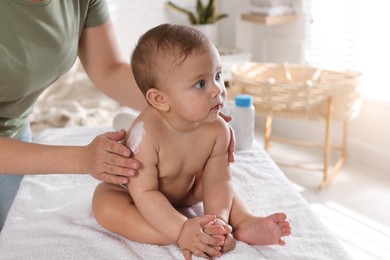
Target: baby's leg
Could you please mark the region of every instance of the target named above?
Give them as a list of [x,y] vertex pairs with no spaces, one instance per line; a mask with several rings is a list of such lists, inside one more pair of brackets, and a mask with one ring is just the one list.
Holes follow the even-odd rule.
[[234,192],[233,203],[230,217],[230,221],[233,228],[235,238],[248,244],[267,245],[275,244],[284,245],[285,243],[282,239],[283,236],[290,235],[290,226],[284,213],[275,213],[266,217],[259,217],[252,214],[249,208],[236,192]]
[[95,191],[92,204],[94,216],[100,225],[109,230],[133,241],[144,243],[163,245],[175,244],[176,242],[168,238],[149,225],[139,212],[135,206],[128,191],[119,186],[107,183],[100,183]]

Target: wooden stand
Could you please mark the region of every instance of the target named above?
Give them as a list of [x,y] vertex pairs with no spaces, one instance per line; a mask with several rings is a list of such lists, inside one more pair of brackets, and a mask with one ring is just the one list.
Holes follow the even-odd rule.
[[[323,179],[319,188],[324,188],[334,179],[345,162],[347,157],[347,138],[348,122],[358,115],[360,104],[359,100],[361,96],[358,89],[360,73],[351,71],[345,72],[326,70],[295,64],[257,63],[252,62],[244,64],[237,64],[232,67],[232,91],[239,93],[252,95],[256,113],[265,116],[264,143],[266,151],[270,147],[271,141],[284,142],[290,144],[321,148],[324,153],[323,163],[320,168],[323,172]],[[304,141],[278,138],[271,137],[272,117],[279,118],[314,120],[325,121],[325,140],[321,143],[316,143]],[[334,119],[343,122],[343,139],[340,146],[331,146],[331,134],[332,126]],[[330,157],[333,150],[341,150],[341,155],[336,163],[332,168]],[[311,169],[306,165],[296,164],[302,168]]]
[[[347,140],[348,124],[348,120],[343,120],[343,125],[342,142],[340,146],[331,146],[331,132],[333,120],[334,105],[333,101],[333,97],[329,97],[327,107],[325,139],[324,143],[316,143],[305,141],[288,139],[286,138],[271,138],[272,126],[272,117],[266,116],[265,120],[264,139],[264,146],[265,150],[270,149],[271,141],[303,146],[310,147],[315,147],[322,148],[324,153],[323,163],[323,167],[319,169],[323,171],[323,179],[320,185],[320,189],[325,188],[337,175],[339,171],[344,164],[347,158]],[[334,165],[332,170],[330,172],[330,159],[332,150],[337,150],[341,151],[340,157]],[[282,165],[297,167],[312,170],[316,170],[318,169],[309,168],[304,165],[298,164],[294,164],[278,163]]]

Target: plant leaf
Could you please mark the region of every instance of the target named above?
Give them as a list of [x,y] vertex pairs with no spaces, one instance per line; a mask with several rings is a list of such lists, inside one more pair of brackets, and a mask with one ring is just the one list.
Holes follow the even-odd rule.
[[177,11],[187,15],[189,20],[191,24],[196,24],[199,22],[197,22],[198,20],[192,12],[188,10],[178,6],[172,2],[170,1],[166,4],[170,7]]
[[197,4],[196,6],[198,17],[199,24],[203,24],[205,21],[205,9],[201,0],[197,0]]
[[209,0],[208,4],[206,5],[204,4],[202,0],[197,0],[196,7],[196,13],[178,6],[171,1],[168,1],[168,6],[179,12],[183,13],[188,16],[188,18],[191,24],[212,24],[224,18],[228,17],[228,15],[226,14],[222,14],[216,15],[216,0]]
[[210,23],[215,23],[220,20],[228,17],[228,15],[226,14],[220,14],[216,16],[211,19]]
[[214,0],[210,0],[206,8],[205,13],[206,11],[205,17],[206,15],[205,23],[213,23],[212,21],[214,18],[216,10],[216,4]]

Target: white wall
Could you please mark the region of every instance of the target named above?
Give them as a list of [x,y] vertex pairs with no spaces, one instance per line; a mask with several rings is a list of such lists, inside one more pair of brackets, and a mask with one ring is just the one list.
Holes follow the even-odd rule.
[[[219,11],[229,13],[229,18],[218,23],[219,29],[219,41],[223,47],[236,48],[252,52],[252,60],[260,62],[285,62],[296,63],[303,62],[303,43],[306,19],[304,15],[304,5],[299,4],[298,9],[301,15],[297,21],[286,25],[266,26],[247,22],[240,19],[240,14],[248,11],[249,0],[219,0]],[[369,165],[390,174],[390,170],[387,169],[387,161],[390,157],[390,139],[386,133],[390,133],[390,120],[388,120],[390,113],[390,104],[366,98],[363,103],[362,109],[359,118],[351,122],[349,134],[349,163],[357,162]],[[188,24],[185,16],[166,7],[166,0],[108,0],[123,53],[128,57],[140,35],[150,28],[164,22],[176,22]],[[293,137],[300,137],[304,129],[306,138],[314,140],[321,140],[324,135],[324,128],[322,122],[311,122],[292,120],[274,120],[273,130],[276,134]],[[340,138],[340,125],[336,124],[334,132],[336,142]],[[176,0],[175,2],[183,6],[191,7],[191,2],[187,0]],[[256,123],[261,127],[263,122],[260,120]]]
[[130,55],[139,37],[149,29],[161,23],[167,22],[169,18],[166,9],[166,0],[107,0],[111,14],[112,19],[117,33],[120,46],[124,54],[130,59]]
[[[129,57],[139,37],[149,29],[160,24],[169,22],[174,23],[179,23],[189,25],[189,22],[186,16],[173,10],[167,6],[167,0],[107,0],[112,18],[118,37],[119,43],[123,52],[126,57]],[[180,0],[175,0],[174,2],[183,7],[188,8],[194,8],[196,1]],[[230,37],[234,38],[234,33],[232,32]],[[222,23],[227,21],[221,21]]]

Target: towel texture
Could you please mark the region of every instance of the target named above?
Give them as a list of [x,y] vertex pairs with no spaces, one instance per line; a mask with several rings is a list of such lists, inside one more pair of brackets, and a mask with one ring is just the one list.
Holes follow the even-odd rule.
[[[34,176],[25,176],[22,183],[3,230],[0,235],[0,259],[184,259],[177,246],[159,246],[136,243],[123,238],[104,229],[98,224],[91,214],[91,200],[94,189],[99,182],[88,175],[38,175]],[[236,162],[232,164],[232,170],[234,181],[234,186],[256,214],[265,215],[282,211],[287,213],[292,229],[292,235],[285,238],[286,246],[250,246],[239,241],[235,250],[222,256],[221,259],[343,259],[351,259],[340,244],[327,230],[305,201],[260,146],[256,145],[253,150],[240,151],[236,153]],[[80,127],[80,128],[53,129],[44,131],[35,141],[40,143],[61,144],[76,144],[81,145],[89,143],[96,135],[112,129]],[[198,204],[193,210],[198,213],[201,209]]]

